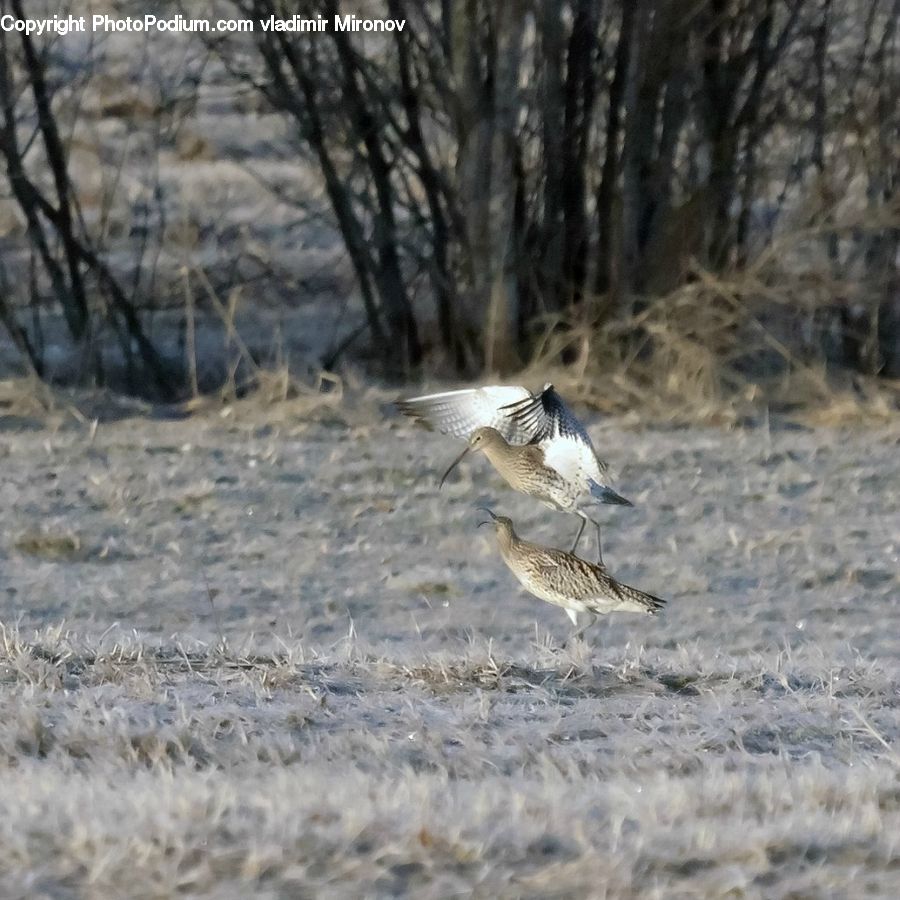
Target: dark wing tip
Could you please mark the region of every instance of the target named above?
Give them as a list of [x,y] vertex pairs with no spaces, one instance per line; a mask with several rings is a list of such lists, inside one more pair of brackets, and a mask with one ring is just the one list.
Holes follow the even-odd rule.
[[[507,418],[526,433],[528,437],[527,443],[533,443],[537,442],[550,433],[553,427],[552,410],[554,401],[548,400],[547,385],[543,391],[501,407],[506,413]],[[553,385],[548,385],[551,391]]]
[[555,412],[563,412],[566,408],[563,399],[555,389],[552,383],[547,382],[539,396],[540,399],[545,409],[548,413]]
[[546,424],[547,434],[557,432],[564,435],[577,438],[593,449],[590,438],[583,424],[569,407],[550,382],[548,383],[538,399],[542,407]]
[[607,573],[611,588],[618,597],[623,600],[628,599],[634,602],[641,604],[649,615],[655,615],[666,605],[667,601],[656,596],[617,581],[615,578]]
[[395,408],[402,414],[413,419],[424,426],[430,431],[434,430],[433,426],[419,408],[416,403],[406,399],[398,398],[394,403]]

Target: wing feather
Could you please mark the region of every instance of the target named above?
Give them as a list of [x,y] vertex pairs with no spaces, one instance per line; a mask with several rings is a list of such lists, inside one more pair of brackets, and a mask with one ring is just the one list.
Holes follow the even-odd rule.
[[527,424],[509,416],[504,408],[509,405],[531,400],[534,396],[526,388],[515,386],[488,386],[479,388],[452,391],[397,400],[397,407],[404,414],[424,422],[442,433],[467,439],[476,428],[489,426],[497,429],[509,443],[522,444],[531,442],[534,432]]
[[417,419],[445,434],[467,439],[478,427],[490,426],[497,429],[511,445],[536,444],[544,451],[546,464],[557,471],[562,477],[588,489],[591,479],[601,485],[608,466],[598,456],[585,427],[556,391],[549,382],[538,395],[521,386],[489,386],[438,393],[398,400],[397,405],[402,413]]
[[576,438],[591,446],[590,438],[583,425],[556,391],[552,384],[548,383],[540,394],[519,400],[506,406],[507,414],[512,418],[525,423],[536,430],[535,440],[540,441],[547,440],[559,435]]
[[654,614],[666,604],[664,600],[618,581],[610,575],[605,566],[589,562],[564,551],[551,548],[537,548],[542,551],[540,562],[543,576],[551,584],[552,588],[582,602],[614,600],[619,609]]

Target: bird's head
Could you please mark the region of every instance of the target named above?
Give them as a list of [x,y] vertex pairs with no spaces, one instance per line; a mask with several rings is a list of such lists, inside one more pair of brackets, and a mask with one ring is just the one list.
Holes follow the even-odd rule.
[[496,446],[505,442],[499,431],[493,427],[487,426],[478,428],[470,435],[467,450],[472,451],[484,450],[491,447]]
[[488,514],[492,518],[478,523],[478,527],[486,525],[493,525],[496,532],[501,539],[509,539],[514,536],[513,522],[509,517],[495,514],[492,510],[486,507],[478,507],[478,509]]
[[487,450],[505,443],[504,439],[498,431],[491,427],[486,426],[477,428],[470,436],[466,447],[450,465],[442,477],[440,483],[441,488],[449,475],[468,453]]

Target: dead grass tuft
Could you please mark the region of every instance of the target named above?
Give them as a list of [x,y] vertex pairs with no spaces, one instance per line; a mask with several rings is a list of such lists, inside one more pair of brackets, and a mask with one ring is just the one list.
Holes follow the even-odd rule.
[[[695,266],[691,281],[665,297],[645,298],[645,307],[628,318],[595,318],[590,311],[602,308],[603,299],[585,300],[584,308],[572,317],[553,316],[544,322],[545,333],[525,376],[538,382],[551,371],[554,382],[570,396],[604,412],[637,416],[643,420],[681,424],[734,424],[770,407],[807,423],[832,425],[877,424],[896,416],[900,406],[900,385],[896,381],[853,374],[833,367],[830,371],[812,344],[806,350],[800,333],[834,317],[860,287],[814,270],[782,264],[783,255],[794,254],[820,232],[790,234],[764,251],[748,268],[721,277]],[[564,351],[576,357],[574,364],[552,371]]]
[[79,536],[69,533],[35,532],[27,532],[16,539],[14,546],[18,551],[40,559],[55,560],[72,560],[83,558],[83,550]]
[[127,884],[152,884],[157,892],[218,896],[358,894],[363,883],[388,893],[445,896],[481,891],[503,897],[512,884],[545,895],[642,894],[663,888],[670,894],[720,895],[736,883],[765,883],[770,892],[845,893],[845,875],[863,866],[875,894],[893,877],[891,836],[900,825],[896,780],[898,718],[892,674],[862,660],[837,662],[812,650],[716,659],[688,645],[666,653],[625,650],[600,668],[563,653],[547,666],[545,646],[515,661],[476,641],[461,652],[410,661],[366,654],[351,631],[345,645],[326,658],[289,642],[274,653],[174,641],[156,643],[117,630],[89,639],[60,626],[29,633],[0,623],[0,760],[17,773],[0,784],[0,855],[4,885],[66,885],[65,893],[130,896]]

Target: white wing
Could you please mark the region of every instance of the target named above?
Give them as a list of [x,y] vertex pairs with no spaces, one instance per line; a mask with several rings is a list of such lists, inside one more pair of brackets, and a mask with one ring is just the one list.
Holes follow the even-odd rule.
[[467,439],[476,428],[488,426],[496,428],[510,444],[527,444],[534,438],[537,429],[534,425],[509,416],[505,406],[533,399],[532,393],[522,386],[488,386],[479,388],[458,390],[398,400],[397,406],[401,412],[428,424],[442,433]]

